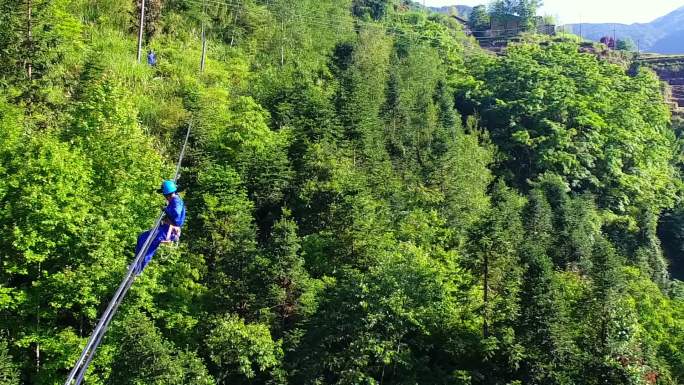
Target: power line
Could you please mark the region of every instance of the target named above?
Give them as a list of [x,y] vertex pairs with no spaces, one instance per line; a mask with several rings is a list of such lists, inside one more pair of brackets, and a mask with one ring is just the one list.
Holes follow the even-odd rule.
[[[134,282],[136,278],[135,272],[139,265],[143,257],[148,251],[153,239],[161,224],[165,213],[161,213],[157,219],[153,228],[131,264],[124,279],[119,286],[105,311],[101,317],[76,363],[67,378],[65,385],[80,385],[83,380],[89,366],[106,332],[113,317],[128,291]],[[183,145],[178,160],[173,180],[176,181],[180,178],[180,171],[192,127],[192,120],[188,127]]]
[[[407,31],[399,29],[395,27],[369,22],[364,22],[352,17],[340,18],[336,19],[343,22],[347,22],[354,25],[345,25],[341,23],[334,24],[300,13],[292,12],[287,15],[289,20],[305,22],[307,24],[321,27],[336,31],[343,30],[349,32],[354,32],[359,33],[365,28],[382,30],[386,34],[398,37],[405,37],[409,36],[437,42],[441,42],[437,37],[425,35],[415,31]],[[206,0],[207,3],[224,6],[232,8],[235,8],[241,5],[232,2],[216,0]],[[198,4],[198,0],[187,0],[187,2]],[[448,32],[456,33],[461,31],[450,30],[446,27]],[[518,31],[521,29],[510,29],[510,32],[514,30]]]

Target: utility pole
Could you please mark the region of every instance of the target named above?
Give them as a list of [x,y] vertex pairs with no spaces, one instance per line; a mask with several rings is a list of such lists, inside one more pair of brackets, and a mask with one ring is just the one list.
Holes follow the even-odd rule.
[[32,35],[32,0],[27,0],[27,34],[28,52],[28,56],[26,64],[27,64],[27,73],[29,81],[32,80],[32,52],[33,48]]
[[206,4],[205,0],[203,0],[202,26],[201,36],[202,40],[202,49],[200,67],[200,72],[204,72],[205,67],[206,53],[206,33],[205,28],[206,8]]
[[613,49],[616,50],[617,50],[617,45],[616,32],[616,28],[614,25],[613,30],[613,39],[614,45]]
[[483,290],[483,300],[484,304],[483,309],[483,336],[485,339],[489,337],[489,323],[488,325],[489,317],[489,253],[487,249],[484,254]]
[[284,66],[284,47],[285,33],[284,20],[285,19],[281,20],[281,63],[281,67]]
[[[40,342],[36,342],[36,373],[40,372],[41,361],[40,356]],[[40,301],[38,301],[37,308],[36,327],[36,331],[39,335],[40,331]],[[42,275],[42,266],[41,262],[38,262],[38,278],[39,282]]]
[[142,43],[144,27],[145,9],[145,0],[141,0],[140,22],[139,29],[138,39],[137,56],[137,62],[140,63],[141,61]]
[[233,11],[234,15],[233,21],[232,24],[232,29],[231,38],[230,47],[233,47],[235,42],[235,31],[237,23],[238,13],[240,11],[240,7],[238,7],[238,9]]

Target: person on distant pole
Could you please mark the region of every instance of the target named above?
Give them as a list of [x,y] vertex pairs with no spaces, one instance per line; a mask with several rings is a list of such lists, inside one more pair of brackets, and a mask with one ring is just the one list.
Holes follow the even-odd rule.
[[154,51],[150,50],[148,53],[147,58],[148,65],[152,66],[152,67],[156,66],[157,62],[156,53],[155,55]]
[[[186,212],[184,202],[178,194],[178,189],[175,182],[171,180],[165,180],[157,192],[162,193],[167,201],[167,205],[164,210],[164,218],[162,223],[155,233],[151,235],[152,239],[146,253],[139,263],[135,270],[136,274],[140,274],[151,260],[159,246],[163,243],[170,243],[179,241],[181,233],[181,229],[185,222]],[[135,256],[141,250],[151,233],[151,229],[139,235],[135,252]]]

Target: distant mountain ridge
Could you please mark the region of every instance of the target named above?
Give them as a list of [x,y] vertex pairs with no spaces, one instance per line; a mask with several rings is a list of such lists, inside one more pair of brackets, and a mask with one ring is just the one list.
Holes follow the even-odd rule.
[[639,44],[641,51],[658,53],[663,54],[684,54],[684,6],[672,12],[649,23],[622,24],[618,23],[594,23],[572,24],[567,25],[571,32],[575,34],[581,35],[585,38],[597,41],[604,36],[613,36],[614,32],[618,39],[622,39],[631,38],[634,42]]

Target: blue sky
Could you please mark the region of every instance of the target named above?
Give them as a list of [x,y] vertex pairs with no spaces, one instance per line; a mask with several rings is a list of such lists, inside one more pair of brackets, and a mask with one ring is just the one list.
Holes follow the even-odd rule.
[[[678,8],[684,6],[684,0],[651,0],[647,1],[625,0],[544,0],[544,6],[539,13],[556,16],[561,24],[584,22],[588,23],[595,22],[616,22],[628,24],[638,22],[649,22]],[[453,5],[457,4],[470,5],[487,4],[489,0],[424,0],[426,4],[433,6]],[[413,0],[421,3],[423,0]]]

